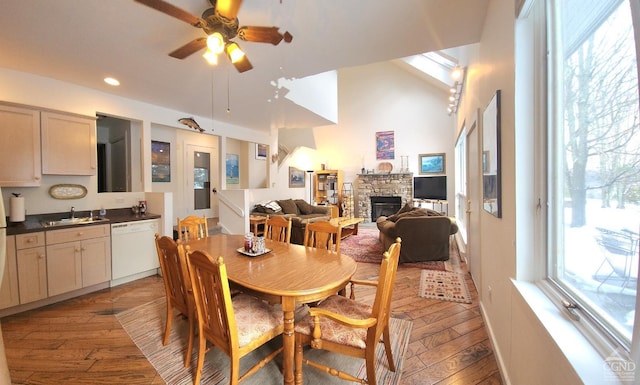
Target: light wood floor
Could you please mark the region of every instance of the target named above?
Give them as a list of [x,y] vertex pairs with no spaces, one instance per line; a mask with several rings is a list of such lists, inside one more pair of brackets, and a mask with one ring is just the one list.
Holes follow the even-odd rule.
[[[54,305],[2,319],[4,340],[12,381],[16,384],[162,384],[162,380],[121,327],[114,314],[163,296],[162,278],[155,276]],[[473,304],[466,304],[424,299],[417,296],[420,269],[400,265],[393,297],[392,316],[412,320],[413,326],[409,347],[404,364],[401,384],[502,384],[493,351],[479,310],[476,292],[467,273],[467,282],[473,297]],[[358,264],[357,278],[376,278],[378,264]],[[372,297],[372,292],[363,289],[356,294],[365,302]]]

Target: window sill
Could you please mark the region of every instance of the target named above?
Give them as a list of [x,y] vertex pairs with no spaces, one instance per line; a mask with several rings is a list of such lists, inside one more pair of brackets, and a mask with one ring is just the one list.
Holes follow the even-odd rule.
[[607,366],[604,358],[567,315],[551,301],[540,286],[545,283],[540,284],[522,281],[512,280],[513,285],[542,327],[546,331],[568,363],[572,366],[578,376],[584,384],[603,384],[603,380],[607,384],[627,384],[630,382],[622,382]]

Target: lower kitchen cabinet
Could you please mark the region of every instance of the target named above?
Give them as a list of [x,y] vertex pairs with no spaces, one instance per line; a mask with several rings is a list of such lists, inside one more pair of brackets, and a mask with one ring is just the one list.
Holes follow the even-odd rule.
[[82,286],[86,287],[111,280],[111,243],[110,236],[82,241]]
[[54,303],[58,300],[68,298],[108,286],[111,277],[111,234],[110,225],[88,225],[60,229],[6,236],[7,255],[3,280],[0,286],[0,316],[6,315]]
[[15,236],[6,236],[6,257],[2,282],[0,286],[0,309],[2,309],[18,305],[19,303],[18,279],[17,272],[17,260],[15,244]]
[[85,287],[108,281],[111,277],[110,230],[109,224],[47,231],[46,233],[47,253],[47,271],[49,296],[61,294]]
[[48,290],[49,296],[54,296],[82,288],[81,244],[80,242],[70,242],[61,244],[48,245],[46,249],[47,253],[47,274]]
[[47,270],[45,240],[44,232],[31,233],[16,235],[16,248],[18,279],[18,286],[20,303],[23,304],[47,298],[48,294],[47,285]]

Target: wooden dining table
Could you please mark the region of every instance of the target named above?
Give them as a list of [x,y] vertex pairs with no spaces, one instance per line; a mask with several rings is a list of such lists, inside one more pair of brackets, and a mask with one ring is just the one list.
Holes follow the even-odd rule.
[[184,244],[191,250],[203,250],[213,257],[223,257],[231,286],[274,303],[281,303],[284,323],[283,342],[283,373],[285,385],[292,385],[294,381],[294,352],[295,348],[294,325],[294,313],[297,305],[321,300],[341,290],[348,282],[356,271],[357,263],[349,256],[331,251],[278,242],[266,239],[265,246],[270,251],[262,255],[253,257],[245,255],[238,251],[244,244],[244,236],[233,234],[218,234],[201,239],[190,241]]

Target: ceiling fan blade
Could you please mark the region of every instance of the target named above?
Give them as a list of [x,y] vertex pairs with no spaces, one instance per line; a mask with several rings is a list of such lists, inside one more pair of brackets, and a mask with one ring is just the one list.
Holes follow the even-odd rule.
[[[284,36],[278,32],[278,27],[270,27],[248,26],[244,26],[238,29],[238,37],[242,40],[253,42],[270,43],[274,45],[278,45],[283,39],[288,42],[292,41],[292,37],[287,31]],[[289,41],[286,39],[289,38]]]
[[217,12],[221,15],[227,18],[232,20],[236,18],[240,7],[242,3],[242,0],[218,0],[214,2],[212,0],[212,4],[215,3],[215,7]]
[[173,5],[162,0],[135,0],[135,1],[148,6],[154,9],[188,23],[194,26],[198,27],[202,27],[204,24],[201,19],[182,9]]
[[253,67],[252,65],[246,56],[245,55],[242,59],[234,63],[232,63],[238,72],[241,73],[252,69]]
[[194,40],[186,44],[170,53],[169,56],[179,59],[183,59],[200,50],[206,46],[206,37],[202,37]]

